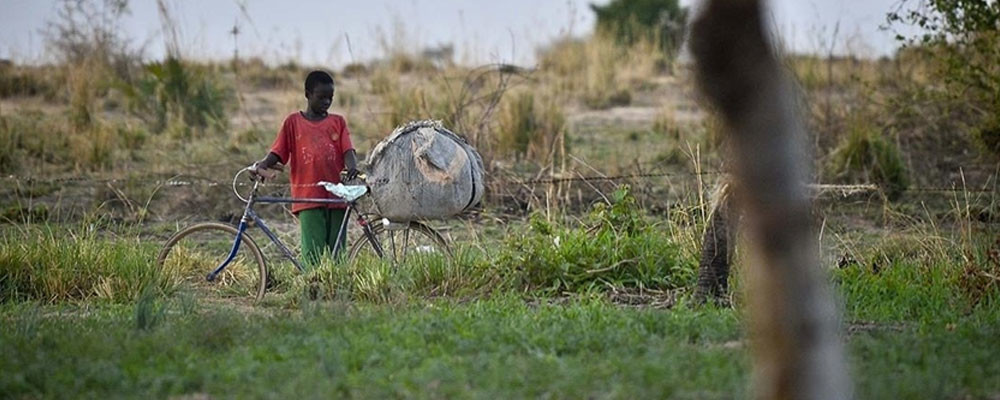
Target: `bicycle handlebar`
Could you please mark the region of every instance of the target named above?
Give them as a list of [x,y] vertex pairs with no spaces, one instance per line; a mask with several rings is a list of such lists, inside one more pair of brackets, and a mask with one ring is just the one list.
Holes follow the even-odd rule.
[[[240,194],[237,188],[240,175],[246,172],[249,172],[252,166],[241,168],[234,176],[232,182],[232,190],[236,197],[245,203],[249,202],[256,194],[260,186],[264,181],[264,177],[260,175],[250,174],[250,178],[253,182],[253,186],[249,196],[245,198]],[[365,181],[367,177],[365,173],[360,173],[354,178],[363,184],[368,185]],[[344,177],[346,171],[342,171],[340,176]]]

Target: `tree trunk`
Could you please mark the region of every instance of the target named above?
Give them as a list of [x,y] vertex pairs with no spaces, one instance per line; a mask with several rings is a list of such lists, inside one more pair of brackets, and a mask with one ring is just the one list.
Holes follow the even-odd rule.
[[760,0],[705,0],[704,8],[692,26],[690,39],[698,82],[706,97],[721,114],[733,149],[734,194],[749,243],[750,257],[747,271],[750,335],[753,358],[755,392],[759,399],[849,399],[851,392],[838,327],[837,312],[823,274],[819,267],[818,244],[812,226],[811,203],[805,183],[810,176],[804,143],[805,133],[796,114],[795,96],[771,45],[765,27],[764,10]]

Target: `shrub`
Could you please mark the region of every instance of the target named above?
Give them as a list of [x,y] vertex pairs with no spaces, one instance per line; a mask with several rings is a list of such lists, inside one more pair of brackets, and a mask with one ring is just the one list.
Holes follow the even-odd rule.
[[976,127],[974,131],[974,135],[978,142],[989,154],[1000,155],[1000,114],[995,114],[987,118]]
[[878,128],[874,127],[858,118],[850,127],[841,144],[831,153],[827,168],[836,180],[849,182],[856,179],[875,183],[882,187],[890,199],[896,199],[909,185],[907,169],[899,150],[895,143],[886,139]]
[[503,271],[513,275],[514,286],[523,290],[536,290],[546,294],[556,294],[594,290],[644,289],[662,290],[679,288],[694,283],[694,260],[682,257],[680,246],[643,218],[634,198],[626,186],[615,191],[611,206],[599,203],[587,218],[588,228],[560,228],[550,224],[537,215],[532,217],[529,232],[507,239],[504,250],[497,261]]
[[0,172],[7,173],[18,172],[27,168],[36,163],[63,163],[71,160],[68,139],[71,134],[65,125],[55,118],[49,117],[38,111],[26,111],[19,114],[7,116],[0,116],[0,159]]
[[123,84],[119,86],[129,101],[130,110],[138,117],[148,123],[154,132],[162,132],[171,128],[185,138],[191,134],[189,128],[200,130],[207,128],[223,128],[229,123],[226,117],[227,107],[233,96],[231,89],[222,84],[210,68],[189,65],[176,58],[170,57],[164,62],[148,64],[141,78],[134,84]]
[[53,72],[45,68],[16,67],[5,63],[0,65],[0,98],[20,96],[38,96],[53,97],[55,89],[52,86],[54,78],[49,75]]
[[1000,30],[997,25],[1000,20],[1000,3],[988,0],[930,0],[915,2],[916,6],[908,9],[902,6],[887,15],[889,24],[901,24],[919,28],[920,32],[909,37],[898,34],[897,39],[908,45],[914,45],[929,49],[935,57],[937,78],[945,84],[947,92],[965,109],[972,110],[973,115],[968,122],[974,137],[995,156],[1000,156],[997,135],[997,112],[1000,108]]

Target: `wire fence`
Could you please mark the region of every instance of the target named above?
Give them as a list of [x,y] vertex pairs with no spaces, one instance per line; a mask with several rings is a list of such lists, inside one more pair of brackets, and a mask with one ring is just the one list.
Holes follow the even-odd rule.
[[[0,184],[8,186],[55,185],[67,185],[71,184],[80,186],[115,185],[163,187],[181,187],[198,186],[209,187],[230,186],[233,182],[221,181],[206,177],[180,174],[170,176],[162,174],[154,175],[119,177],[82,176],[62,177],[38,177],[9,175],[0,177]],[[702,171],[700,172],[670,172],[604,175],[553,176],[530,179],[505,177],[499,178],[489,178],[485,181],[488,186],[499,185],[534,186],[541,185],[553,185],[592,182],[621,182],[656,178],[679,177],[719,176],[725,173],[721,171]],[[920,193],[992,193],[997,189],[986,185],[978,187],[969,187],[953,183],[951,186],[913,186],[906,188],[903,192]],[[842,184],[814,183],[809,185],[812,189],[851,192],[877,191],[881,188],[877,184],[869,183]],[[261,186],[281,188],[321,186],[318,184],[298,184],[274,182],[266,182]],[[237,186],[248,186],[251,182],[236,182]]]

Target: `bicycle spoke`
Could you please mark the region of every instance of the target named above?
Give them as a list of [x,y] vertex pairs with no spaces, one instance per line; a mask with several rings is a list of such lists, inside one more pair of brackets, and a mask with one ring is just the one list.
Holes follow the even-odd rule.
[[389,233],[390,245],[392,249],[392,261],[398,263],[399,259],[397,255],[398,253],[395,240],[395,234],[396,232],[394,230],[390,230]]
[[395,264],[404,263],[415,257],[436,256],[451,257],[446,241],[434,230],[418,222],[408,222],[410,223],[380,224],[372,226],[373,239],[363,235],[353,243],[351,250],[350,259],[354,262],[361,260],[379,258],[374,249],[376,244],[382,249],[383,259]]

